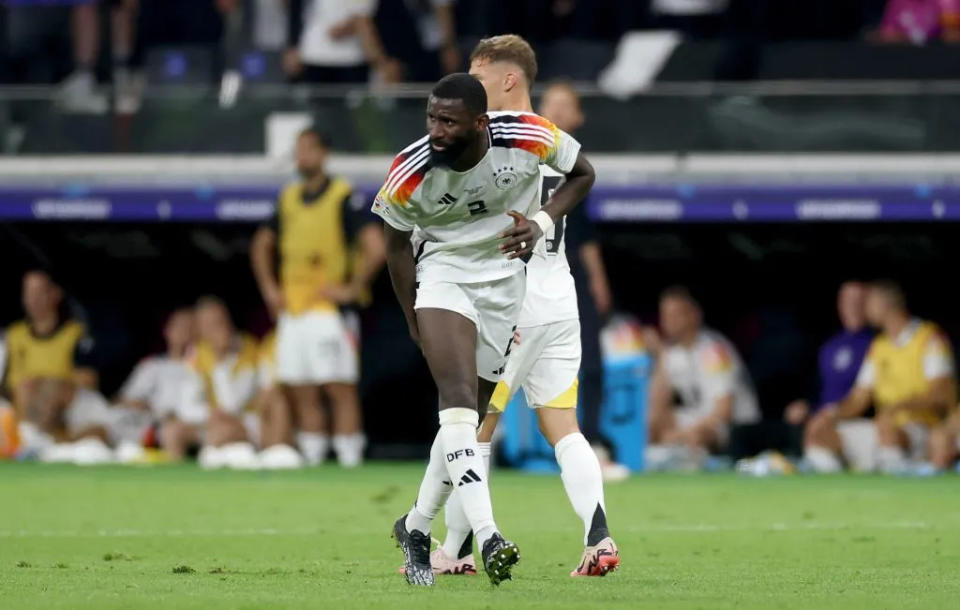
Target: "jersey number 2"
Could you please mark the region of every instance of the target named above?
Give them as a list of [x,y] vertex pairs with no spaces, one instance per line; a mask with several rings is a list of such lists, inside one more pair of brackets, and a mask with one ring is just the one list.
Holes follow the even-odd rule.
[[485,205],[485,201],[479,200],[477,201],[469,202],[467,205],[471,216],[474,216],[487,213],[488,211]]

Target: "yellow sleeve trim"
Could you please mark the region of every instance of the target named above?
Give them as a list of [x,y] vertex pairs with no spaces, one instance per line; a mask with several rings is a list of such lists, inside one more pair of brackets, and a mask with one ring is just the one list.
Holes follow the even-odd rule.
[[496,386],[489,403],[488,407],[490,411],[500,413],[504,412],[509,401],[510,395],[510,389],[504,381],[499,381]]

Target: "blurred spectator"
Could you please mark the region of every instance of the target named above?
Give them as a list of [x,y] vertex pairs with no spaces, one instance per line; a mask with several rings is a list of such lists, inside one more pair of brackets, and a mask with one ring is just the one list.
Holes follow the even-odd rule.
[[252,28],[251,36],[254,46],[260,49],[272,51],[283,50],[286,46],[288,21],[288,0],[252,0]]
[[[285,187],[279,197],[274,222],[257,230],[251,245],[251,261],[255,277],[272,315],[277,319],[277,379],[290,389],[298,427],[297,443],[309,463],[318,463],[326,457],[330,444],[321,404],[321,390],[331,404],[334,422],[333,445],[342,466],[359,465],[365,444],[356,385],[359,376],[357,338],[339,307],[358,303],[386,260],[381,226],[370,217],[364,197],[354,194],[351,184],[325,173],[327,146],[322,134],[310,128],[299,135],[295,151],[297,167],[302,179]],[[279,278],[273,269],[279,253]]]
[[[59,79],[65,70],[70,72],[63,83],[57,99],[66,111],[100,113],[107,110],[107,98],[97,92],[95,69],[101,45],[99,6],[106,6],[110,12],[111,44],[115,68],[114,80],[118,87],[128,86],[128,65],[133,48],[134,18],[137,0],[2,0],[7,8],[7,54],[11,64],[10,69],[16,80],[24,82],[50,82]],[[69,65],[63,65],[62,58],[71,58]],[[72,45],[72,51],[65,50],[68,45]]]
[[[191,357],[191,375],[185,387],[177,418],[167,418],[161,433],[162,445],[174,459],[182,458],[191,446],[202,444],[211,457],[215,449],[236,443],[245,443],[258,437],[257,415],[251,410],[257,391],[257,370],[258,350],[256,341],[250,336],[236,330],[225,305],[215,297],[204,297],[196,305],[196,317],[199,340]],[[252,463],[256,460],[252,444],[245,451],[244,459]]]
[[25,448],[40,451],[56,442],[71,441],[86,437],[106,438],[107,405],[96,391],[97,373],[92,367],[93,340],[89,337],[83,324],[70,318],[66,312],[62,290],[46,272],[34,270],[26,273],[23,279],[23,307],[27,318],[10,326],[4,336],[8,358],[4,386],[12,398],[19,420],[26,429],[22,435]]
[[[873,341],[857,376],[853,390],[838,402],[825,407],[809,421],[806,433],[805,456],[814,468],[821,471],[835,471],[841,469],[840,454],[855,468],[869,471],[876,465],[882,472],[900,472],[907,466],[907,455],[919,460],[926,456],[930,430],[941,422],[956,404],[956,388],[952,353],[948,339],[935,324],[911,317],[902,290],[890,281],[872,283],[867,294],[866,309],[868,322],[882,332]],[[872,403],[877,412],[873,422],[861,419]]]
[[707,452],[718,452],[725,448],[729,437],[731,424],[750,424],[760,420],[760,412],[752,383],[739,355],[731,342],[715,331],[703,327],[701,309],[688,290],[682,287],[671,287],[663,293],[660,300],[660,323],[667,345],[659,356],[650,390],[650,421],[649,438],[651,445],[660,447],[650,452],[653,462],[659,461],[661,451],[665,460],[673,459],[662,447],[678,446],[687,449],[687,457],[697,460]]
[[882,42],[907,42],[917,45],[921,45],[938,38],[947,43],[960,42],[960,0],[889,0],[877,37]]
[[373,19],[377,0],[290,0],[289,12],[288,47],[284,57],[284,68],[289,76],[308,83],[359,83],[368,81],[371,67],[384,82],[399,82],[402,78],[402,64],[386,54]]
[[[837,297],[837,310],[843,329],[826,342],[820,349],[818,361],[818,368],[821,387],[818,401],[812,410],[815,413],[825,406],[839,402],[846,396],[854,386],[856,378],[874,335],[867,324],[865,306],[867,287],[863,282],[847,281],[840,287]],[[806,401],[796,401],[787,407],[785,417],[790,424],[801,425],[812,411]]]
[[[141,440],[145,431],[143,425],[161,424],[167,419],[177,415],[187,385],[192,377],[188,357],[188,351],[195,341],[195,323],[193,309],[183,308],[171,313],[163,329],[167,351],[163,354],[147,357],[136,366],[120,391],[118,405],[146,413],[150,416],[146,418],[124,418],[120,435],[131,441]],[[129,431],[130,426],[135,430]]]
[[[461,67],[462,58],[458,47],[454,11],[455,0],[379,0],[376,21],[386,51],[403,64],[403,80],[417,82],[434,82],[446,74],[458,71]],[[418,34],[411,37],[413,31]]]
[[[576,288],[580,316],[582,353],[580,374],[579,405],[583,433],[598,455],[606,479],[623,478],[626,473],[624,467],[612,461],[607,443],[602,437],[600,430],[600,419],[603,400],[603,360],[600,345],[600,334],[603,319],[609,315],[612,304],[611,293],[599,243],[594,226],[587,216],[585,205],[580,204],[565,219],[566,253]],[[585,123],[579,96],[570,83],[560,81],[549,84],[541,100],[539,113],[568,133],[573,134]],[[544,180],[548,193],[559,185],[559,178],[545,176]]]

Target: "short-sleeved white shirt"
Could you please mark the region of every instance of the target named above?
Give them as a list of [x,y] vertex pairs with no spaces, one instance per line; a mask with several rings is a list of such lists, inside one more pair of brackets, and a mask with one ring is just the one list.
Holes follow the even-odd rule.
[[745,367],[735,348],[725,337],[714,331],[705,328],[692,346],[672,345],[664,353],[664,366],[671,386],[681,401],[681,408],[697,413],[704,418],[714,410],[717,400],[726,396],[733,396],[733,423],[752,423],[760,420],[760,412],[756,396]]
[[512,210],[529,217],[540,208],[541,163],[565,175],[572,170],[580,149],[578,142],[547,120],[535,114],[514,112],[491,112],[488,131],[489,149],[478,164],[463,173],[431,163],[429,137],[424,137],[405,149],[397,156],[371,209],[396,230],[413,232],[418,281],[435,280],[465,283],[487,282],[507,277],[522,270],[524,264],[520,259],[509,260],[499,250],[499,234],[514,224],[506,212]]
[[190,366],[183,360],[163,355],[147,357],[137,365],[121,389],[120,394],[122,398],[133,401],[143,401],[147,403],[152,414],[159,419],[175,414],[181,401],[185,385],[189,383],[191,376]]

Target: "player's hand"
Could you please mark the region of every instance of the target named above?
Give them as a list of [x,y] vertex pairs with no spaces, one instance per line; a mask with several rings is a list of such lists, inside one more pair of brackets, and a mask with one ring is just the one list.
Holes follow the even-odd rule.
[[390,57],[386,57],[375,64],[375,69],[383,83],[392,84],[403,82],[404,73],[405,69],[403,64],[395,58]]
[[459,50],[455,44],[449,43],[442,48],[440,52],[440,62],[445,74],[450,74],[458,71],[461,66],[461,55]]
[[598,277],[591,278],[590,285],[590,291],[592,296],[598,313],[601,317],[605,317],[610,313],[612,305],[612,298],[609,285],[605,277],[602,277],[602,274],[598,274]]
[[347,38],[356,34],[356,23],[354,19],[350,18],[335,24],[329,28],[327,34],[333,40],[338,41]]
[[501,241],[499,248],[502,253],[506,254],[508,259],[512,260],[518,258],[528,256],[532,253],[535,245],[542,236],[542,232],[538,224],[531,221],[519,213],[511,210],[506,213],[514,220],[514,226],[504,231],[498,236]]
[[358,299],[359,288],[352,284],[339,284],[324,287],[320,292],[321,296],[339,305],[346,305],[354,303]]
[[419,330],[417,321],[415,317],[411,318],[407,317],[407,321],[409,333],[411,340],[415,343],[418,348],[422,350],[421,339],[419,334]]
[[521,343],[521,335],[519,331],[514,331],[513,338],[513,344],[516,345],[520,345]]
[[805,421],[809,414],[810,410],[808,403],[804,400],[800,399],[792,402],[787,406],[784,412],[784,418],[787,423],[797,426],[801,425]]
[[303,64],[298,49],[294,48],[289,48],[284,54],[282,58],[282,64],[284,72],[289,76],[294,77],[299,75],[303,69]]
[[276,320],[285,307],[285,298],[283,292],[278,285],[274,284],[263,287],[263,298],[273,319]]

